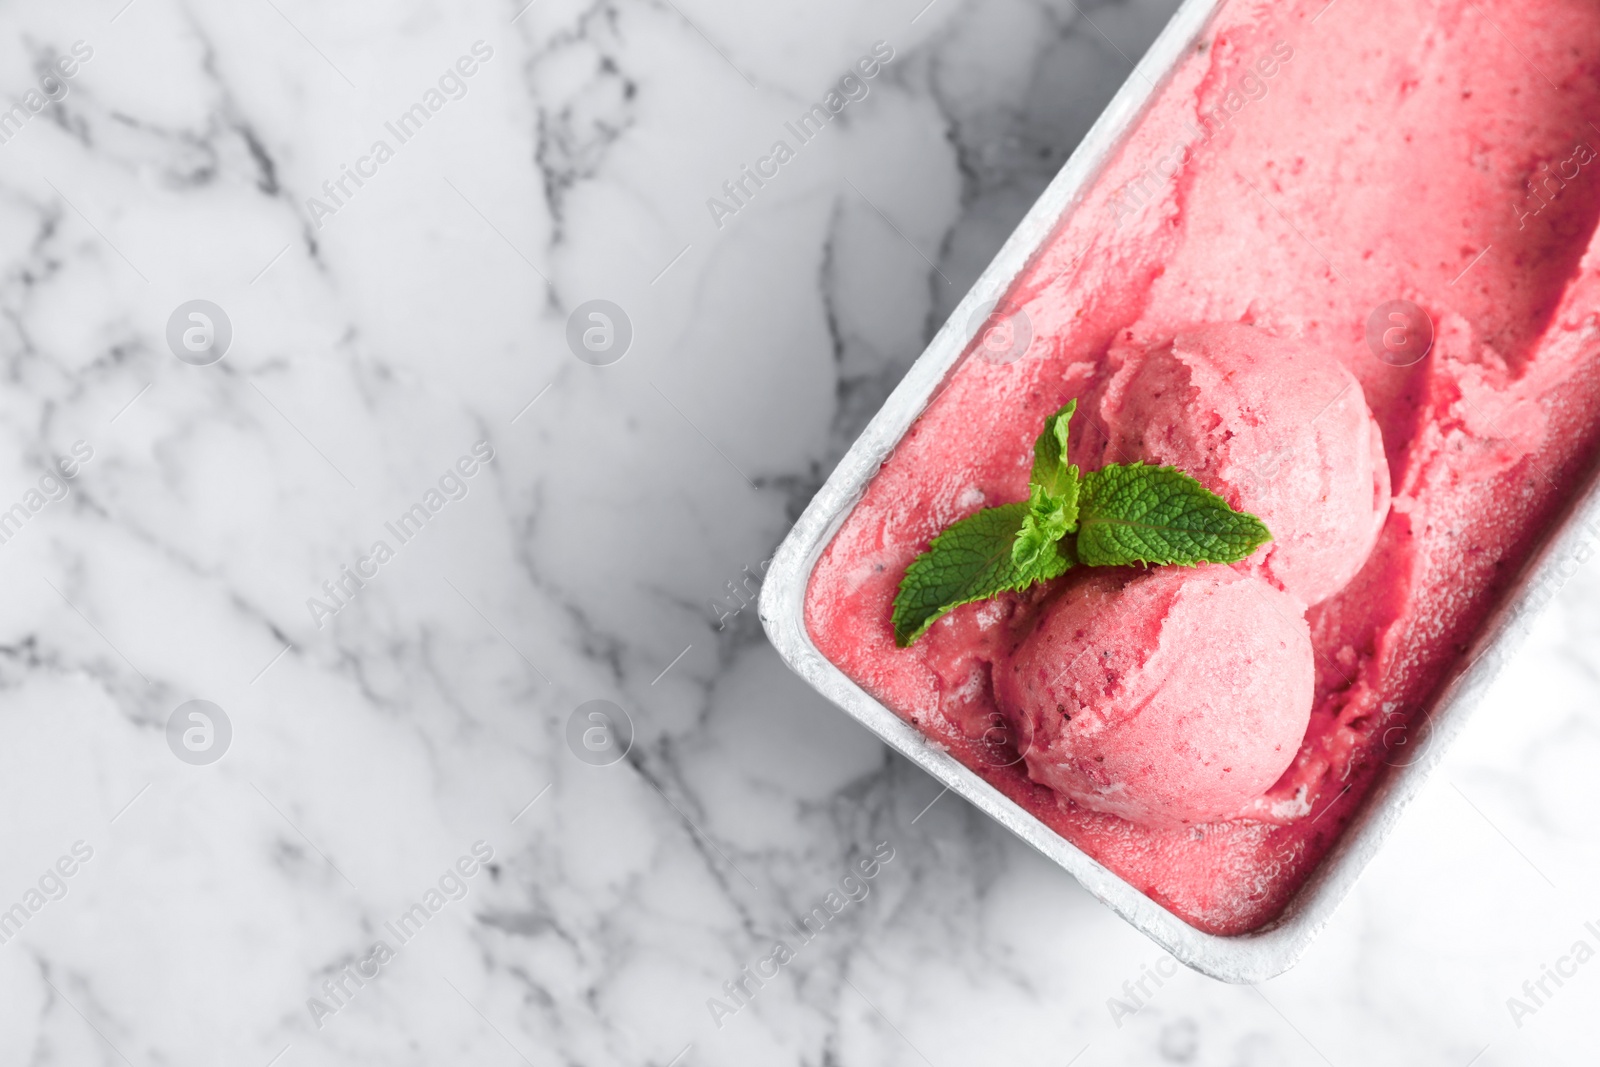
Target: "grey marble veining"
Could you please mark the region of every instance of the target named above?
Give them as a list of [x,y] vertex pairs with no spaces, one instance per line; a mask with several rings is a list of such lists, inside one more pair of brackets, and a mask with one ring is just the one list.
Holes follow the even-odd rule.
[[[0,544],[1,909],[22,906],[0,949],[0,1064],[900,1064],[1203,1065],[1588,1063],[1596,983],[1586,963],[1515,1019],[1507,1006],[1599,925],[1594,661],[1600,576],[1581,570],[1359,890],[1293,973],[1253,990],[1167,970],[1157,949],[984,817],[948,796],[787,674],[742,602],[788,524],[1097,115],[1174,5],[958,0],[791,4],[492,2],[377,4],[36,0],[0,8],[0,100],[25,114],[0,130],[0,511],[22,505]],[[634,334],[623,359],[595,367],[568,347],[568,317],[592,299],[620,305]],[[223,308],[233,337],[223,358],[202,367],[174,357],[168,319],[196,298]],[[803,144],[786,130],[880,43],[894,52],[835,120]],[[624,709],[635,738],[618,763],[568,737],[574,712],[597,699]],[[173,712],[194,699],[222,708],[232,736],[214,763],[185,762]],[[794,153],[728,217],[706,205],[782,139]]]

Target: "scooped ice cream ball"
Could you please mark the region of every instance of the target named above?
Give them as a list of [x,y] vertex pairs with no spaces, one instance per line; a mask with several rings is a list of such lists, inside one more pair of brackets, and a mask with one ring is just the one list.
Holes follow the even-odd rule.
[[1256,327],[1234,323],[1201,325],[1178,333],[1170,344],[1112,349],[1110,360],[1115,369],[1098,399],[1097,412],[1107,433],[1103,461],[1172,465],[1190,474],[1234,507],[1255,514],[1267,524],[1275,540],[1236,568],[1258,574],[1312,606],[1337,592],[1361,570],[1389,510],[1391,484],[1380,432],[1356,378],[1333,357],[1300,344],[1280,340]]
[[1180,826],[1224,819],[1267,790],[1289,766],[1307,729],[1313,698],[1314,669],[1309,630],[1297,600],[1259,578],[1221,566],[1083,571],[1044,609],[1035,627],[994,670],[995,701],[1015,726],[1030,777],[1082,805],[1152,827]]

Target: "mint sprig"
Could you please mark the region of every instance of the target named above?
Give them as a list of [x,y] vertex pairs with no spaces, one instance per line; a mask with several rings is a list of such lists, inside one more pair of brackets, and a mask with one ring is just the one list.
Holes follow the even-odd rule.
[[893,604],[892,623],[897,647],[908,647],[942,616],[957,607],[1060,577],[1076,563],[1095,566],[1231,563],[1248,557],[1272,536],[1260,518],[1236,510],[1183,471],[1170,467],[1112,464],[1085,476],[1068,461],[1068,428],[1077,403],[1074,399],[1048,418],[1035,444],[1028,500],[980,510],[945,529],[908,567]]

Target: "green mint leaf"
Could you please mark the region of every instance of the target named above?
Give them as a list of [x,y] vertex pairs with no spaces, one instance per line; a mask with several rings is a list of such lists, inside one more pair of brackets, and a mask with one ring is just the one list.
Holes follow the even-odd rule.
[[1048,418],[1034,445],[1034,462],[1030,478],[1029,512],[1012,547],[1013,562],[1019,567],[1030,568],[1053,555],[1052,546],[1076,528],[1080,479],[1078,468],[1067,462],[1068,432],[1070,420],[1076,408],[1075,398]]
[[1012,548],[1012,560],[1018,567],[1027,568],[1036,565],[1054,545],[1069,533],[1078,516],[1076,480],[1071,483],[1070,499],[1051,497],[1038,485],[1031,486],[1027,512]]
[[1073,564],[1056,540],[1048,542],[1026,566],[1017,564],[1012,549],[1030,514],[1030,502],[1018,502],[982,510],[953,524],[933,539],[929,549],[912,561],[899,587],[891,616],[897,647],[907,647],[925,632],[932,623],[956,607],[1009,591],[1020,591],[1037,582],[1060,576]]
[[1110,465],[1083,477],[1076,551],[1079,561],[1092,566],[1119,566],[1137,563],[1196,565],[1202,563],[1226,564],[1245,559],[1272,537],[1268,528],[1256,516],[1236,511],[1192,477],[1172,467],[1151,467],[1138,463],[1130,465]]
[[1048,497],[1066,499],[1070,495],[1072,504],[1077,498],[1078,469],[1067,462],[1069,424],[1077,403],[1075,398],[1046,420],[1044,429],[1036,440],[1034,447],[1035,457],[1029,485],[1040,487]]

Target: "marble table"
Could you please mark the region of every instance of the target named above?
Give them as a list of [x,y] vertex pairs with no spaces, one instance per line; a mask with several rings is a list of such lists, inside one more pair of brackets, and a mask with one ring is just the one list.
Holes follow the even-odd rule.
[[[1254,989],[1185,972],[1066,877],[878,743],[783,669],[748,606],[774,544],[1075,144],[1170,13],[1173,0],[832,0],[768,4],[471,0],[323,5],[304,0],[25,0],[1,11],[0,232],[0,576],[0,938],[0,1065],[930,1065],[1490,1065],[1590,1063],[1600,968],[1572,947],[1600,944],[1599,727],[1600,574],[1587,567],[1563,591],[1435,784],[1300,966]],[[846,98],[836,118],[804,120],[833,91]],[[1536,1011],[1508,1006],[1543,979]]]

